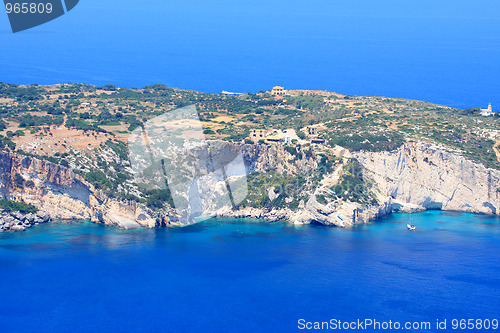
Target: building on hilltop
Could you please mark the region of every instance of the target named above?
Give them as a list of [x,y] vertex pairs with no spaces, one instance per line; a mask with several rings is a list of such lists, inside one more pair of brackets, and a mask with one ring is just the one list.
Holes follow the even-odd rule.
[[301,131],[310,137],[317,137],[320,133],[320,131],[323,131],[327,129],[323,123],[320,123],[318,124],[307,126],[301,129]]
[[272,92],[271,90],[272,95],[277,96],[284,96],[286,93],[286,89],[285,91],[284,87],[279,86],[275,86],[274,88],[273,86]]
[[493,112],[491,103],[489,104],[487,109],[481,109],[481,115],[485,116],[489,116],[494,114]]
[[318,127],[317,125],[313,125],[311,126],[305,127],[303,132],[312,136],[317,136],[318,134]]
[[280,143],[290,144],[293,140],[297,140],[299,139],[293,127],[288,129],[281,130],[273,129],[268,130],[258,129],[254,129],[250,130],[249,139],[256,141],[261,139],[265,140],[269,143],[271,142],[275,143],[282,142]]

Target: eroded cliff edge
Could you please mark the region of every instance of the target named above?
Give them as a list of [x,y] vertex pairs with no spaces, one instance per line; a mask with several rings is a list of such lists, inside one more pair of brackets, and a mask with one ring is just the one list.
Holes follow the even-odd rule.
[[[79,175],[67,168],[47,161],[14,153],[1,152],[0,157],[0,193],[2,198],[17,201],[23,201],[34,206],[52,219],[75,219],[88,220],[98,223],[103,223],[121,228],[154,227],[159,226],[160,222],[150,216],[140,205],[132,201],[111,199]],[[22,176],[22,183],[15,179]]]
[[382,201],[391,203],[391,210],[410,212],[417,210],[435,209],[486,214],[500,214],[500,171],[487,168],[480,164],[474,163],[459,155],[447,152],[432,145],[421,143],[406,143],[399,150],[392,152],[370,153],[364,152],[353,154],[363,166],[376,183],[378,195]]
[[[363,166],[364,178],[373,183],[371,189],[377,200],[378,204],[362,204],[348,200],[340,200],[333,203],[319,203],[315,196],[322,191],[315,191],[304,205],[295,210],[275,208],[267,209],[244,208],[237,211],[229,210],[220,215],[227,217],[244,217],[261,218],[272,221],[281,219],[298,224],[317,223],[344,227],[367,222],[380,218],[397,211],[408,213],[427,210],[440,210],[487,214],[500,214],[500,171],[487,168],[471,161],[456,153],[450,152],[441,147],[421,142],[410,142],[391,152],[357,152],[352,154],[340,151],[342,155],[354,158]],[[332,177],[326,174],[325,178]]]
[[[342,148],[333,153],[339,159],[354,158],[362,165],[365,178],[372,182],[371,190],[376,197],[378,204],[363,204],[346,200],[338,200],[334,202],[319,202],[320,182],[317,189],[304,187],[299,204],[294,207],[278,204],[280,193],[276,188],[264,186],[263,190],[272,202],[265,207],[240,206],[236,208],[226,207],[216,212],[217,216],[231,218],[255,218],[270,221],[286,221],[299,224],[318,223],[343,227],[366,222],[385,216],[394,211],[412,212],[429,209],[436,209],[488,214],[500,214],[500,172],[472,162],[457,154],[432,145],[419,142],[410,142],[391,152],[359,152],[351,154]],[[36,207],[53,219],[81,219],[123,228],[158,227],[176,224],[175,213],[167,208],[159,212],[149,209],[146,205],[134,201],[111,198],[88,182],[80,175],[65,167],[32,157],[3,152],[0,156],[0,193],[4,199],[21,200]],[[306,174],[318,167],[320,155],[314,157],[303,155],[294,156],[279,145],[244,145],[218,142],[214,147],[215,151],[230,144],[242,151],[248,173],[266,174],[272,171],[277,173]],[[333,172],[323,175],[324,179],[340,177],[339,168]],[[19,174],[25,182],[22,186],[13,181]],[[293,202],[291,195],[281,202]],[[314,184],[306,179],[308,185]]]

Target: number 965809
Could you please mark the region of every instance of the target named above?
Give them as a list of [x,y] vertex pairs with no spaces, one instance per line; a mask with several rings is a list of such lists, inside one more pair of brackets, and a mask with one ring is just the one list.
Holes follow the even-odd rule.
[[44,13],[48,14],[52,13],[53,7],[51,3],[13,3],[15,4],[10,3],[6,3],[5,6],[7,14],[15,13],[13,14],[44,14]]

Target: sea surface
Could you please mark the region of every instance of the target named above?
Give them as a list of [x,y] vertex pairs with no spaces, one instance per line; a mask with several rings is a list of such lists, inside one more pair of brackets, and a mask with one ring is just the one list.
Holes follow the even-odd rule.
[[[395,214],[376,223],[346,229],[318,226],[294,226],[284,223],[269,223],[247,220],[213,220],[183,228],[125,231],[89,223],[67,223],[40,225],[21,233],[0,233],[0,332],[298,332],[298,321],[328,321],[332,319],[347,321],[369,318],[380,321],[419,322],[429,321],[434,324],[436,320],[448,320],[448,332],[451,319],[500,319],[500,218],[494,217],[435,211],[411,215]],[[415,232],[406,231],[408,221],[418,226]]]
[[241,0],[152,0],[148,1],[126,0],[85,0],[61,18],[27,31],[12,34],[5,10],[0,7],[0,82],[23,84],[51,84],[73,82],[101,85],[112,84],[122,87],[139,87],[159,83],[174,87],[217,93],[225,90],[244,93],[270,89],[275,85],[282,85],[289,89],[320,89],[355,95],[373,95],[417,99],[461,108],[486,107],[490,101],[496,111],[500,111],[500,2],[496,0],[311,0],[306,1],[266,0],[245,1]]

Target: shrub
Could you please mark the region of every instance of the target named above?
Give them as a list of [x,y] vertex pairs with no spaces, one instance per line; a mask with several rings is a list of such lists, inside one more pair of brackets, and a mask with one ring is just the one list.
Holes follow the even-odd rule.
[[17,202],[10,200],[2,199],[4,200],[0,200],[0,208],[8,212],[17,211],[25,214],[38,212],[37,208],[31,205],[27,204],[23,201]]
[[173,207],[174,205],[170,190],[167,188],[168,189],[156,190],[152,190],[148,192],[149,196],[147,200],[147,206],[150,208],[156,208],[158,209],[163,208],[164,203],[168,203],[169,205]]
[[298,156],[298,153],[296,148],[292,146],[285,146],[285,151],[286,151],[292,155],[294,156]]
[[18,173],[16,173],[14,177],[14,178],[13,182],[15,186],[20,187],[20,188],[24,186],[25,181],[23,177]]
[[92,171],[85,174],[84,178],[98,188],[103,189],[111,188],[113,187],[111,182],[102,171]]

